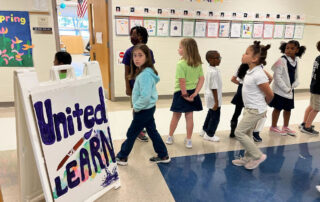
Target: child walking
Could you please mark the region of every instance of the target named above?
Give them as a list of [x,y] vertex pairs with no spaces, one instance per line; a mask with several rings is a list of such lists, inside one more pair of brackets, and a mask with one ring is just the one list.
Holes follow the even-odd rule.
[[215,142],[217,142],[221,139],[215,135],[216,130],[218,126],[220,119],[222,95],[222,81],[220,71],[217,67],[221,63],[221,59],[220,55],[218,51],[208,51],[206,54],[206,59],[209,65],[205,80],[205,97],[206,105],[208,109],[208,112],[200,134],[204,140]]
[[[320,71],[319,67],[320,61],[320,56],[318,56],[315,60],[313,67],[312,77],[310,87],[311,96],[310,97],[310,103],[305,112],[303,123],[301,123],[299,127],[301,132],[313,135],[318,135],[319,133],[318,131],[314,130],[314,125],[313,127],[312,123],[314,120],[320,109]],[[320,51],[320,41],[318,41],[317,44],[317,50]]]
[[254,41],[254,44],[248,47],[245,53],[242,57],[242,63],[248,64],[249,68],[243,81],[243,86],[242,91],[243,101],[245,109],[244,110],[243,117],[236,129],[235,133],[236,137],[244,148],[245,154],[243,158],[233,160],[232,163],[237,166],[243,166],[247,169],[254,169],[267,158],[254,143],[251,136],[251,132],[257,124],[258,121],[264,117],[267,111],[267,105],[266,100],[269,104],[273,97],[273,93],[269,85],[269,81],[266,75],[260,65],[266,65],[267,50],[270,48],[270,45],[265,45],[267,46],[260,45],[260,41]]
[[121,149],[116,158],[117,164],[122,165],[127,165],[128,157],[133,147],[135,140],[143,128],[146,128],[147,132],[153,143],[154,149],[158,156],[150,158],[150,161],[154,162],[163,163],[169,163],[170,161],[166,147],[156,128],[154,117],[155,109],[156,109],[155,105],[158,98],[158,94],[156,89],[156,85],[160,79],[151,59],[151,52],[148,47],[144,44],[137,44],[133,49],[133,61],[138,69],[134,76],[136,79],[134,87],[132,91],[132,100],[134,113],[132,122],[127,132],[127,139],[122,143]]
[[[298,76],[298,64],[297,57],[301,57],[304,53],[306,49],[305,46],[300,46],[299,41],[292,40],[286,43],[282,43],[280,47],[281,53],[285,54],[271,67],[274,72],[274,82],[272,88],[275,95],[273,100],[270,106],[274,108],[272,115],[272,125],[270,128],[270,132],[282,135],[290,135],[295,136],[296,132],[288,127],[291,111],[294,107],[294,89],[299,85]],[[283,110],[283,115],[284,123],[282,129],[278,128],[277,124],[281,110]]]
[[[246,73],[249,68],[248,64],[241,64],[236,73],[232,76],[231,81],[236,84],[238,85],[237,91],[232,100],[231,103],[235,105],[235,110],[230,123],[231,129],[230,134],[230,138],[234,138],[235,134],[234,133],[238,123],[238,119],[244,106],[242,98],[242,94],[243,78],[245,77]],[[260,136],[260,132],[263,128],[264,124],[266,120],[266,116],[265,118],[260,119],[257,124],[254,130],[253,131],[253,140],[256,142],[260,142],[263,140]],[[269,73],[264,70],[265,73],[269,80],[269,85],[272,81],[272,77]]]
[[[130,100],[132,100],[131,96],[132,94],[132,90],[134,86],[135,80],[135,78],[130,76],[133,72],[133,76],[137,69],[137,68],[133,62],[132,64],[132,51],[135,45],[139,43],[147,44],[148,40],[148,34],[147,29],[141,26],[134,26],[130,31],[130,39],[133,46],[126,50],[122,61],[125,67],[125,79],[126,93],[129,97],[130,95]],[[146,134],[145,130],[142,130],[137,139],[143,142],[148,142],[148,137],[144,135]],[[155,63],[155,62],[152,50],[150,50],[153,64]],[[132,108],[132,104],[131,102],[131,106]]]
[[173,113],[170,125],[169,135],[166,142],[168,144],[173,144],[173,134],[181,117],[182,113],[186,113],[185,114],[187,133],[187,137],[185,140],[185,146],[188,148],[192,148],[192,143],[191,139],[193,130],[193,111],[200,111],[203,109],[201,100],[198,94],[202,87],[204,82],[204,79],[202,67],[202,63],[198,48],[196,41],[192,38],[185,38],[180,41],[178,52],[182,59],[178,63],[176,68],[175,91],[170,111],[173,111]]

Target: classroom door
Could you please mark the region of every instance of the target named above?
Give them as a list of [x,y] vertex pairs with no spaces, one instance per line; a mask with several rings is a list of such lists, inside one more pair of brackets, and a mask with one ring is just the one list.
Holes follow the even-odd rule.
[[90,41],[91,49],[90,54],[91,60],[95,60],[99,62],[100,67],[103,81],[103,85],[107,98],[107,99],[111,99],[111,89],[110,84],[111,86],[110,67],[109,45],[108,12],[108,5],[107,1],[101,0],[88,0],[88,17],[89,21]]

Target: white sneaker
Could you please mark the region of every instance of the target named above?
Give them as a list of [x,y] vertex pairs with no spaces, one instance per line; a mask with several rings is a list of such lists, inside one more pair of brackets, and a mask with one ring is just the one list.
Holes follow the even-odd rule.
[[191,149],[192,147],[192,143],[191,139],[185,139],[185,144],[186,148]]
[[320,185],[317,185],[316,188],[320,193]]
[[173,144],[173,140],[174,142],[173,137],[174,136],[168,136],[167,141],[166,139],[166,144],[170,145]]
[[201,130],[199,134],[202,138],[206,133],[204,130]]
[[204,140],[215,142],[219,142],[220,140],[221,139],[217,136],[215,136],[211,137],[206,134],[203,136]]

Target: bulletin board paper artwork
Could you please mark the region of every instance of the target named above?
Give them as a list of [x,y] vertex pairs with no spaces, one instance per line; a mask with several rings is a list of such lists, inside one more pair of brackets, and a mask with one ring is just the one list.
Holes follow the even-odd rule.
[[262,23],[254,23],[253,28],[253,36],[251,37],[256,38],[262,38],[263,36],[264,24]]
[[181,34],[185,37],[193,37],[194,35],[194,20],[183,20],[183,34]]
[[79,201],[83,201],[119,180],[119,178],[106,108],[101,82],[89,82],[84,85],[71,85],[60,87],[43,86],[31,91],[32,106],[35,116],[36,123],[47,171],[52,195],[55,202]]
[[284,30],[284,24],[275,24],[274,29],[274,34],[273,38],[278,39],[279,39],[283,38]]
[[229,37],[230,27],[230,23],[228,22],[220,22],[219,27],[219,37],[224,38],[225,38]]
[[138,26],[143,26],[143,18],[141,17],[131,17],[129,18],[130,22],[130,31],[133,27]]
[[292,39],[294,36],[295,25],[293,24],[286,24],[285,27],[285,31],[284,38],[287,39]]
[[12,11],[0,11],[0,17],[1,21],[0,26],[0,67],[34,67],[33,61],[33,57],[32,57],[34,45],[32,43],[30,31],[30,27],[29,14],[28,12]]
[[171,19],[170,24],[170,36],[179,37],[177,36],[182,36],[182,20],[175,19]]
[[237,38],[241,37],[241,29],[242,25],[241,22],[232,22],[231,26],[230,37],[233,38]]
[[295,25],[294,38],[297,39],[302,39],[303,37],[304,29],[304,25],[302,24],[297,24]]
[[158,19],[157,22],[157,36],[169,36],[169,20],[162,19]]
[[207,21],[207,37],[211,37],[214,38],[218,37],[219,33],[219,22],[217,21]]
[[144,27],[147,29],[149,36],[156,36],[157,24],[157,23],[156,19],[144,19]]
[[251,38],[252,36],[253,28],[253,24],[248,22],[244,22],[242,25],[242,38]]
[[263,37],[265,39],[271,39],[273,38],[274,28],[274,23],[265,22],[264,24]]
[[207,25],[206,21],[196,21],[195,26],[195,37],[205,37],[206,35],[206,23]]
[[116,31],[116,35],[129,35],[129,19],[127,18],[117,18],[115,19]]

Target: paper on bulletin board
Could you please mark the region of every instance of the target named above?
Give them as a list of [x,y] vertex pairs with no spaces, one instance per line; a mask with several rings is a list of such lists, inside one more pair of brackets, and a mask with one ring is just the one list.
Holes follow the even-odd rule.
[[217,21],[207,21],[207,37],[212,37],[214,38],[218,37],[219,31],[219,22]]
[[182,20],[178,19],[180,20],[176,19],[171,19],[170,24],[170,36],[182,36]]
[[169,20],[163,19],[157,19],[157,36],[169,36]]
[[186,37],[193,37],[194,35],[194,20],[183,20],[183,36]]
[[242,38],[251,38],[252,36],[253,28],[253,24],[248,22],[247,24],[246,22],[242,24]]
[[206,23],[207,25],[206,21],[196,21],[195,26],[195,37],[205,37],[206,35]]
[[144,19],[144,27],[147,29],[149,36],[156,36],[156,31],[157,23],[156,19]]
[[294,38],[297,39],[301,39],[303,38],[304,28],[304,24],[297,24],[295,25]]
[[272,36],[276,39],[278,39],[283,38],[284,30],[284,24],[275,24],[274,29],[274,36]]
[[256,38],[261,38],[263,37],[263,33],[264,25],[263,23],[254,23],[253,30],[253,36],[251,37]]
[[220,20],[219,29],[219,37],[224,38],[229,37],[230,27],[230,23],[228,22],[221,22]]
[[231,25],[230,37],[233,38],[239,38],[241,35],[241,26],[242,26],[241,22],[232,22]]
[[116,31],[116,35],[129,35],[129,19],[126,17],[119,17],[115,19]]
[[143,26],[143,18],[141,17],[131,17],[129,18],[130,22],[130,31],[133,27],[138,26]]
[[294,35],[295,25],[293,24],[286,24],[285,27],[285,31],[284,38],[287,39],[292,39]]
[[271,39],[273,37],[274,29],[274,23],[270,22],[266,22],[264,23],[263,38],[266,39]]

